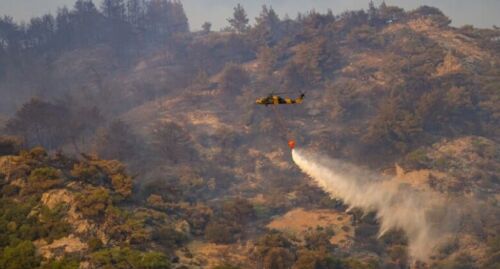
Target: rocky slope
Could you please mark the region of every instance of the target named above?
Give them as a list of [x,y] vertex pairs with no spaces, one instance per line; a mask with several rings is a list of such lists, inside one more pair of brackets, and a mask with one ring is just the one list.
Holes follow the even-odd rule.
[[[55,87],[86,105],[98,107],[108,119],[119,119],[128,126],[114,133],[103,123],[98,134],[82,142],[81,149],[122,160],[135,177],[131,178],[120,163],[87,156],[71,158],[47,154],[39,149],[16,156],[0,157],[3,200],[9,205],[26,202],[27,208],[16,209],[29,224],[10,217],[7,206],[2,208],[2,235],[13,235],[20,240],[32,242],[34,264],[43,256],[46,265],[64,256],[63,262],[87,268],[112,264],[127,268],[130,263],[141,268],[190,268],[208,268],[230,264],[246,268],[406,268],[411,265],[423,268],[457,268],[461,265],[491,269],[498,265],[498,198],[500,169],[498,90],[500,69],[497,29],[452,28],[444,14],[429,7],[407,12],[395,7],[381,7],[371,12],[350,12],[337,16],[312,12],[296,20],[264,20],[245,33],[218,32],[185,34],[176,45],[160,46],[124,64],[109,47],[83,48],[61,54],[54,62],[51,80],[58,82]],[[406,255],[407,240],[401,231],[392,231],[381,238],[377,237],[378,223],[371,212],[350,211],[310,182],[293,164],[286,141],[295,138],[298,145],[387,174],[402,185],[442,193],[452,201],[463,201],[464,217],[456,236],[426,264],[418,264]],[[307,99],[299,106],[273,108],[254,106],[255,98],[282,91],[293,97],[304,91]],[[48,217],[50,226],[27,236],[22,225],[34,226],[43,224]],[[65,145],[64,149],[73,153],[73,145]],[[150,265],[134,263],[145,259]]]

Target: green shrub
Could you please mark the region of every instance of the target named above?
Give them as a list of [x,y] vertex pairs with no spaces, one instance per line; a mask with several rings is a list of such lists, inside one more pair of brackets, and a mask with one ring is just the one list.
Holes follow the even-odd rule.
[[39,219],[42,224],[38,225],[39,231],[39,236],[44,237],[50,244],[53,240],[61,238],[70,234],[72,230],[72,226],[63,219],[68,209],[66,203],[58,206],[51,210],[47,207],[41,207]]
[[35,240],[40,237],[41,226],[36,216],[30,215],[37,201],[36,196],[32,199],[28,199],[22,203],[9,199],[0,199],[0,247],[11,246],[16,245],[23,240],[27,240],[30,241]]
[[95,165],[91,165],[85,162],[81,162],[74,165],[73,169],[71,171],[71,175],[79,180],[80,180],[91,183],[98,183],[102,181],[104,176]]
[[32,171],[31,172],[28,178],[26,187],[22,190],[23,194],[40,193],[53,188],[61,184],[63,181],[61,177],[62,176],[60,171],[54,168],[50,167],[44,167],[42,168],[38,168]]
[[411,166],[411,168],[419,169],[423,169],[428,167],[430,160],[425,149],[420,148],[420,149],[415,150],[406,155],[406,159],[407,163]]
[[171,227],[160,227],[153,232],[152,239],[156,242],[167,248],[173,249],[180,246],[188,240],[188,239],[187,235],[180,232],[179,232]]
[[105,249],[91,254],[91,262],[98,268],[128,269],[130,268],[153,269],[170,269],[171,267],[167,258],[164,254],[157,252],[142,252],[128,248],[115,247],[110,249]]
[[95,188],[95,189],[88,191],[77,196],[77,208],[85,217],[94,218],[94,219],[103,217],[106,210],[111,203],[111,198],[108,190],[104,188]]
[[93,237],[88,240],[89,251],[94,252],[101,249],[103,247],[103,243],[102,242],[99,238],[95,237]]
[[132,178],[126,174],[125,167],[121,162],[113,160],[100,160],[93,157],[89,157],[90,160],[81,162],[74,165],[71,171],[71,175],[77,179],[96,185],[102,186],[103,185],[110,188],[112,187],[115,192],[121,197],[121,199],[129,197],[132,193]]
[[41,259],[37,256],[35,247],[31,241],[21,241],[20,243],[14,246],[9,246],[4,249],[3,250],[0,256],[0,268],[7,269],[19,269],[36,268],[40,265]]
[[65,257],[59,260],[55,259],[52,259],[47,262],[43,265],[42,265],[40,269],[78,269],[80,265],[80,263],[78,259],[74,258],[71,258]]

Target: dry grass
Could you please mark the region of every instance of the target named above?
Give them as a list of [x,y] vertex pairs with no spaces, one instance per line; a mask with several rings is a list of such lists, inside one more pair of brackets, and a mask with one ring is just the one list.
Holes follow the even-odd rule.
[[351,216],[343,212],[331,210],[311,210],[309,211],[302,208],[298,208],[288,212],[284,215],[274,220],[266,226],[268,227],[266,228],[279,230],[288,233],[290,233],[300,238],[302,238],[305,232],[309,229],[313,229],[318,227],[331,228],[334,230],[335,234],[330,240],[331,244],[336,244],[342,247],[348,247],[354,235],[354,229],[352,226],[352,220]]
[[212,268],[218,265],[225,263],[235,264],[244,266],[249,264],[248,256],[247,254],[253,246],[249,242],[245,245],[237,244],[232,244],[226,245],[202,242],[203,241],[193,241],[188,245],[186,249],[177,251],[177,254],[180,258],[181,264],[187,265],[191,268]]
[[433,21],[430,19],[419,19],[410,21],[407,25],[413,30],[417,32],[426,34],[430,38],[435,41],[443,47],[449,49],[457,51],[475,60],[483,60],[488,59],[490,55],[479,47],[466,37],[450,29],[444,28],[439,28],[435,27]]
[[444,59],[443,63],[439,66],[438,67],[436,71],[436,76],[442,76],[455,73],[459,73],[459,72],[463,71],[463,67],[459,59],[456,57],[450,52],[451,53],[448,53]]

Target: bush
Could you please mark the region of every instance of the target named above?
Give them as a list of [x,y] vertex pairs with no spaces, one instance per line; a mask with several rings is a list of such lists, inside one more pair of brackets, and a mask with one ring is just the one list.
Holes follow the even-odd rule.
[[40,269],[77,269],[80,267],[80,263],[78,259],[76,258],[71,258],[65,257],[59,260],[55,259],[53,259],[42,265]]
[[212,268],[213,269],[240,269],[240,267],[225,263],[226,264],[219,265]]
[[152,131],[153,145],[152,145],[157,152],[162,158],[175,164],[186,162],[191,162],[197,159],[197,153],[192,145],[193,141],[191,136],[187,130],[175,122],[158,123]]
[[[379,264],[375,261],[373,260],[369,260],[365,263],[359,261],[351,258],[343,260],[342,261],[342,267],[338,267],[344,269],[376,269],[380,268]],[[400,268],[406,268],[404,267],[397,267]]]
[[418,18],[423,17],[429,17],[440,26],[445,26],[450,25],[451,21],[442,11],[437,8],[424,5],[415,10],[410,13],[410,16]]
[[88,241],[89,250],[92,252],[94,252],[99,250],[103,247],[103,243],[102,242],[99,238],[95,237],[91,237]]
[[227,220],[244,224],[249,221],[255,217],[255,213],[253,205],[247,200],[242,198],[236,198],[231,200],[225,201],[223,205],[222,212],[223,218]]
[[191,229],[191,233],[197,235],[202,235],[206,227],[210,220],[210,218],[213,214],[213,213],[212,209],[206,206],[199,204],[196,206],[191,208],[188,212],[188,221]]
[[0,136],[0,156],[10,155],[14,155],[18,154],[21,148],[22,143],[21,139],[15,137],[7,136]]
[[331,237],[335,234],[333,230],[331,228],[323,229],[322,229],[318,227],[317,229],[313,229],[309,231],[304,235],[305,247],[306,247],[311,250],[333,250],[333,246],[329,241]]
[[74,165],[72,170],[71,171],[71,176],[75,177],[76,179],[95,184],[103,181],[103,175],[96,166],[92,165],[89,164],[85,162],[81,162]]
[[378,232],[378,226],[376,225],[372,225],[363,223],[355,227],[355,233],[356,237],[360,239],[364,239],[376,236],[376,235]]
[[387,232],[381,237],[381,239],[385,245],[407,245],[408,243],[408,239],[404,231],[402,230],[391,230]]
[[159,252],[147,252],[142,255],[142,259],[141,260],[138,264],[138,268],[153,269],[167,269],[171,268],[170,263],[165,255]]
[[19,194],[20,188],[18,186],[12,185],[9,184],[2,187],[2,191],[1,192],[4,196],[8,197],[10,196],[14,196]]
[[255,214],[258,219],[265,219],[271,216],[272,216],[272,212],[270,208],[268,206],[264,205],[256,204],[258,205],[254,205],[254,210]]
[[458,255],[454,260],[449,266],[448,268],[453,269],[473,269],[477,268],[475,265],[475,263],[472,257],[466,254],[462,253],[463,254]]
[[406,155],[405,159],[408,166],[409,164],[410,168],[417,169],[421,169],[428,168],[430,161],[431,161],[427,154],[426,150],[422,148],[415,150]]
[[30,215],[39,199],[35,195],[32,198],[25,200],[20,204],[18,200],[8,199],[0,199],[0,248],[2,247],[16,245],[23,240],[28,240],[30,241],[38,239],[40,234],[41,226],[36,215]]
[[268,250],[266,254],[263,258],[264,269],[265,268],[282,269],[286,269],[291,267],[293,265],[295,258],[293,253],[287,249],[279,247],[275,247]]
[[391,259],[396,263],[400,265],[400,267],[406,267],[409,261],[409,258],[407,253],[407,249],[405,246],[401,246],[397,245],[390,248],[389,249],[388,253]]
[[28,178],[26,187],[22,191],[27,194],[34,193],[39,193],[53,188],[59,185],[63,182],[61,172],[61,171],[51,167],[45,167],[41,168],[37,168],[31,172]]
[[271,231],[271,232],[265,235],[259,239],[258,244],[261,248],[261,249],[265,250],[268,247],[283,247],[288,248],[292,246],[292,244],[281,232],[275,231]]
[[344,268],[341,260],[327,255],[325,252],[315,251],[310,251],[306,250],[299,253],[298,258],[293,267],[297,269],[342,269]]
[[172,249],[172,250],[180,246],[188,240],[188,239],[187,235],[180,232],[171,227],[160,227],[153,232],[152,237],[153,240],[158,243],[164,247],[168,249]]
[[125,167],[121,162],[114,160],[102,160],[89,158],[90,160],[81,162],[74,165],[71,171],[71,175],[79,180],[81,180],[96,185],[103,185],[110,187],[123,198],[129,197],[132,193],[132,178],[126,174]]
[[164,254],[157,252],[142,252],[128,248],[115,247],[115,248],[102,250],[91,254],[91,262],[98,268],[105,268],[126,269],[131,268],[154,269],[170,269],[171,267],[167,258]]
[[205,231],[205,238],[209,241],[215,243],[222,244],[226,244],[235,242],[235,233],[239,229],[229,224],[213,221],[206,226]]
[[359,46],[363,46],[374,48],[382,48],[386,45],[387,41],[385,40],[384,36],[377,32],[377,29],[366,25],[354,28],[349,34],[348,39],[351,43],[357,44]]
[[107,159],[130,160],[134,157],[137,152],[137,145],[139,141],[138,137],[133,133],[131,131],[131,127],[124,122],[120,120],[114,120],[106,129],[102,129],[98,134],[96,140],[96,146],[100,157]]
[[9,246],[4,249],[0,256],[0,268],[7,269],[17,269],[36,268],[40,265],[41,259],[37,256],[35,247],[31,241],[23,241],[18,244],[14,246]]
[[242,90],[245,86],[249,84],[250,78],[248,74],[240,65],[232,64],[227,64],[223,70],[221,79],[220,84],[221,88],[229,93],[237,95],[241,94]]
[[40,213],[39,219],[41,223],[38,227],[39,229],[39,236],[44,237],[50,244],[53,240],[61,238],[68,235],[72,230],[72,226],[63,219],[68,209],[66,205],[63,204],[56,207],[52,210],[45,206],[41,208]]
[[104,188],[98,188],[88,191],[77,196],[77,204],[76,208],[86,217],[95,219],[99,219],[103,217],[106,210],[111,203],[110,195],[108,190]]
[[52,149],[59,147],[69,139],[63,130],[67,130],[69,118],[68,108],[64,106],[54,104],[37,99],[32,99],[23,105],[16,113],[14,117],[7,122],[6,129],[10,134],[17,135],[24,138],[28,146],[43,146]]
[[121,174],[116,174],[111,176],[111,179],[114,190],[123,197],[126,198],[131,196],[132,192],[132,178],[126,175],[119,173]]
[[370,125],[362,140],[370,146],[376,146],[384,148],[388,148],[400,153],[405,153],[419,137],[422,133],[422,121],[420,117],[402,105],[398,98],[390,97],[380,106],[378,111],[376,117],[371,120]]

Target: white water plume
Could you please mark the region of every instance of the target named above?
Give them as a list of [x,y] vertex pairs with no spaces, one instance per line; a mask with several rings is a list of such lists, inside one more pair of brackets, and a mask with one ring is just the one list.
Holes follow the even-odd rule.
[[375,211],[380,225],[379,237],[391,229],[401,229],[407,234],[409,255],[416,260],[426,261],[435,250],[441,240],[452,233],[458,221],[457,214],[454,207],[449,206],[443,196],[431,191],[418,191],[405,184],[401,184],[395,180],[380,180],[377,175],[369,171],[344,162],[302,150],[294,150],[292,153],[294,162],[323,189],[334,197],[343,200],[347,206],[360,208],[366,212]]

